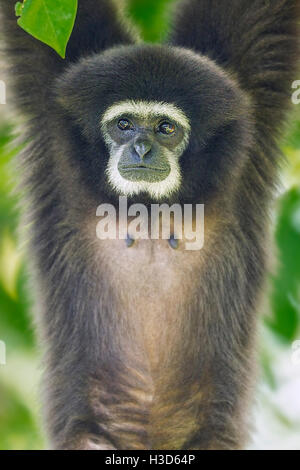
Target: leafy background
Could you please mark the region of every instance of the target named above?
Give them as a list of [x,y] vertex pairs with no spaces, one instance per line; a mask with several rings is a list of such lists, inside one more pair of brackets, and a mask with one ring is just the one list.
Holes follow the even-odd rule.
[[[260,359],[260,377],[256,392],[257,400],[254,410],[255,426],[252,449],[300,449],[300,356],[297,352],[295,341],[300,339],[300,107],[296,107],[288,129],[287,136],[282,145],[288,162],[283,169],[283,185],[274,208],[274,244],[277,249],[277,260],[269,277],[269,284],[266,294],[266,301],[261,310],[259,345]],[[12,141],[16,130],[16,123],[8,118],[7,107],[0,105],[0,327],[0,340],[5,341],[7,354],[6,365],[0,365],[0,449],[40,449],[46,446],[41,424],[39,404],[40,352],[35,340],[30,313],[32,309],[31,290],[28,286],[24,249],[18,242],[18,232],[19,212],[17,196],[12,193],[17,178],[11,162],[17,151]],[[128,12],[136,21],[146,41],[157,41],[165,34],[168,20],[168,8],[174,0],[128,0]]]

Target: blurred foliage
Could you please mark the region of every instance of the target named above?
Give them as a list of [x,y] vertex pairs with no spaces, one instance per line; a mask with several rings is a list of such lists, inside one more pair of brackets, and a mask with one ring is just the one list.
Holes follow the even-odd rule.
[[278,248],[279,266],[278,270],[272,281],[271,307],[273,314],[272,318],[267,322],[272,329],[286,340],[290,341],[294,339],[299,331],[300,309],[300,188],[293,188],[284,195],[280,202],[280,208],[276,233],[276,240]]
[[[0,449],[40,449],[45,445],[40,426],[40,413],[36,406],[39,401],[37,397],[38,381],[40,374],[38,367],[39,360],[30,317],[31,305],[23,253],[19,247],[17,232],[19,218],[18,201],[12,190],[16,185],[16,177],[9,164],[17,151],[12,144],[12,137],[15,132],[15,126],[6,122],[0,115],[0,306],[0,339],[5,341],[7,349],[7,366],[0,366]],[[270,311],[266,311],[262,321],[265,333],[262,342],[261,361],[264,374],[264,380],[272,389],[277,386],[274,372],[276,365],[267,344],[267,337],[273,336],[289,349],[294,339],[300,338],[300,107],[292,121],[289,134],[283,147],[288,163],[283,170],[285,189],[276,204],[275,217],[275,239],[278,255],[278,263],[270,278],[270,292],[269,299]],[[145,41],[156,41],[166,34],[167,28],[168,9],[174,0],[130,0],[128,6],[129,12],[139,26]],[[5,109],[0,104],[0,112]]]
[[128,9],[129,13],[139,27],[144,40],[151,42],[158,42],[164,38],[168,29],[168,20],[170,16],[170,8],[174,0],[159,0],[155,1],[151,0],[128,0]]
[[272,316],[265,321],[268,325],[282,340],[292,342],[299,333],[300,315],[300,119],[299,113],[294,116],[286,143],[283,149],[288,160],[288,164],[285,168],[285,181],[287,189],[278,202],[275,238],[277,246],[278,265],[276,274],[271,277],[271,297],[270,301]]

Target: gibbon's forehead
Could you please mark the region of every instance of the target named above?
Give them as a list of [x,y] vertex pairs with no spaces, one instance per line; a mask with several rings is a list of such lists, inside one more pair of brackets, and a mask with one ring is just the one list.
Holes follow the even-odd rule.
[[102,116],[101,123],[102,126],[124,115],[129,114],[146,120],[155,117],[164,117],[177,122],[186,132],[190,132],[190,121],[184,112],[177,106],[171,103],[151,101],[143,101],[125,100],[114,104],[107,109]]

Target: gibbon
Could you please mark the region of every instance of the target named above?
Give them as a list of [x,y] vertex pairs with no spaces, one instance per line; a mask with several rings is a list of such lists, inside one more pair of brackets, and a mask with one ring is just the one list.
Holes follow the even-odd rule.
[[[50,445],[53,449],[210,449],[242,449],[247,443],[255,372],[255,341],[258,305],[264,283],[267,259],[269,212],[276,186],[281,157],[278,142],[290,100],[289,95],[297,64],[300,5],[299,0],[183,0],[176,4],[171,31],[163,44],[147,44],[139,41],[121,17],[115,2],[108,0],[79,0],[78,14],[64,61],[51,49],[24,32],[17,24],[14,12],[15,0],[0,0],[5,56],[11,67],[9,85],[14,92],[14,102],[26,119],[23,138],[27,145],[21,156],[24,182],[29,208],[31,258],[38,302],[37,317],[38,331],[45,350],[44,407]],[[127,197],[128,204],[205,205],[204,244],[201,250],[185,250],[184,239],[175,239],[178,226],[172,218],[170,240],[125,238],[98,239],[96,210],[101,203],[118,207],[120,197]],[[118,224],[127,229],[116,208]]]

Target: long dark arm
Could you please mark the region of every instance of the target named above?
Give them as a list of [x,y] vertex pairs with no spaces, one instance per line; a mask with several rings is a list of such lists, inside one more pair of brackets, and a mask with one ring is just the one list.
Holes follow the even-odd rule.
[[41,110],[47,105],[51,85],[56,76],[61,73],[70,62],[75,62],[78,58],[94,52],[99,52],[104,49],[119,44],[127,44],[133,42],[131,34],[120,18],[117,10],[116,3],[112,0],[79,0],[78,12],[74,28],[67,49],[66,60],[61,59],[51,48],[30,36],[18,26],[14,10],[15,0],[0,0],[1,28],[3,35],[5,51],[5,58],[11,66],[9,80],[16,94],[18,105],[22,105],[30,115],[39,115]]
[[263,131],[267,129],[272,135],[276,134],[278,127],[282,122],[289,100],[287,96],[291,91],[291,84],[295,77],[299,48],[299,36],[300,4],[299,0],[254,0],[250,2],[246,0],[184,0],[178,3],[176,11],[173,31],[170,38],[171,43],[192,49],[213,59],[221,66],[238,78],[240,85],[251,94],[255,107],[257,121],[261,124]]

